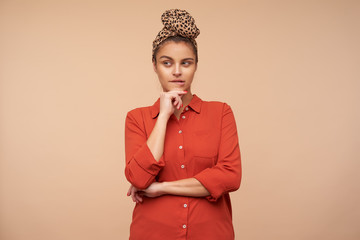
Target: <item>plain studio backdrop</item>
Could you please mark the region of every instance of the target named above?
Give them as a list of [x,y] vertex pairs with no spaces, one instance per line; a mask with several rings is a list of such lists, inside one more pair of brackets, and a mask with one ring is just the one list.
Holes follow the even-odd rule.
[[158,97],[161,89],[151,63],[151,43],[162,27],[160,16],[165,10],[173,8],[186,9],[193,15],[201,32],[197,40],[199,45],[199,65],[191,90],[204,100],[217,100],[227,102],[233,109],[237,123],[243,167],[243,176],[240,190],[231,194],[236,239],[253,240],[318,240],[360,240],[360,130],[360,1],[340,0],[314,0],[272,1],[265,0],[181,1],[90,1],[0,0],[0,9],[0,236],[0,240],[127,240],[134,204],[126,194],[129,184],[124,177],[124,124],[126,113],[136,107],[152,105]]

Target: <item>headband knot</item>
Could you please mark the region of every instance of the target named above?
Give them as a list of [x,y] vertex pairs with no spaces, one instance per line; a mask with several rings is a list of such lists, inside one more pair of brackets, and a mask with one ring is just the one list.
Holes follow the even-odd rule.
[[161,17],[162,22],[164,26],[162,30],[158,33],[153,43],[153,55],[155,50],[163,41],[172,36],[181,36],[189,39],[193,42],[195,47],[197,48],[197,45],[195,39],[200,33],[200,30],[196,27],[194,18],[190,15],[187,11],[178,9],[171,9],[164,12]]

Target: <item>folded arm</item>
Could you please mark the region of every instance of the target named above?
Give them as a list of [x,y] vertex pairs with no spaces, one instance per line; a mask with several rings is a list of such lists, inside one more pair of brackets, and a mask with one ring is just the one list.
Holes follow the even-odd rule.
[[[146,188],[154,181],[156,176],[161,169],[166,165],[161,156],[159,158],[159,152],[155,152],[151,150],[151,143],[150,146],[147,142],[147,138],[146,134],[142,125],[142,115],[141,111],[137,109],[137,110],[129,112],[126,118],[125,127],[125,144],[126,160],[125,175],[128,181],[133,185],[138,188]],[[150,134],[159,135],[159,130],[162,130],[159,123],[158,131],[154,131]],[[157,130],[157,126],[155,125],[153,130]]]
[[193,177],[191,178],[168,182],[154,182],[147,188],[142,190],[135,187],[131,186],[128,193],[129,197],[131,195],[134,201],[138,202],[142,202],[142,196],[153,197],[157,197],[166,194],[196,197],[205,197],[210,201],[215,201],[225,193],[237,190],[239,188],[241,180],[241,159],[236,125],[232,110],[227,104],[224,104],[222,122],[221,137],[218,155],[218,159],[217,163],[214,167],[205,169]]
[[172,195],[176,195],[194,197],[205,197],[211,195],[208,191],[197,179],[193,178],[188,178],[180,180],[167,182],[154,182],[147,188],[143,190],[137,188],[133,186],[130,187],[127,195],[132,197],[134,202],[143,202],[143,196],[150,197],[157,197],[168,194]]
[[214,167],[206,169],[195,175],[194,177],[209,191],[210,195],[206,197],[209,201],[215,201],[225,193],[231,192],[237,190],[240,186],[242,174],[241,162],[241,158],[238,137],[236,124],[234,116],[230,106],[224,103],[222,112],[221,135],[218,153],[218,159],[217,163]]
[[152,183],[159,172],[165,165],[165,163],[162,158],[167,124],[169,117],[174,113],[175,108],[179,109],[182,103],[181,96],[187,93],[184,91],[171,91],[161,93],[160,100],[160,110],[156,120],[156,122],[148,138],[145,129],[143,117],[141,110],[137,109],[130,111],[127,115],[125,123],[125,143],[126,161],[125,174],[128,181],[137,188],[145,189]]

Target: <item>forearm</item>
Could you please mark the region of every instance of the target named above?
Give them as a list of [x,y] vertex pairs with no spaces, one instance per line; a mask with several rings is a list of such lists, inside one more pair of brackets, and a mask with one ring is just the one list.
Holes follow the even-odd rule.
[[177,195],[195,197],[203,197],[211,195],[208,191],[197,179],[193,178],[186,178],[188,179],[176,180],[178,181],[164,182],[162,184],[162,190],[163,194]]
[[159,115],[156,122],[154,127],[147,141],[147,144],[156,161],[159,161],[163,153],[164,149],[164,143],[165,139],[166,129],[168,118]]

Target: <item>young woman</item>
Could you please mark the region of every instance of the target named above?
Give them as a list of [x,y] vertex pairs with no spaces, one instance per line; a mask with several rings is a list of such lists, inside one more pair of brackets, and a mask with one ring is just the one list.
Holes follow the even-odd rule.
[[158,100],[151,106],[134,109],[127,114],[125,128],[126,176],[131,185],[128,194],[136,202],[130,232],[130,239],[136,240],[187,239],[227,240],[234,239],[234,232],[232,222],[232,213],[229,192],[237,190],[240,186],[241,176],[241,162],[236,125],[233,113],[229,105],[225,103],[212,101],[204,101],[191,92],[191,86],[197,67],[198,60],[197,47],[195,38],[200,34],[194,20],[187,11],[176,9],[172,9],[165,12],[162,16],[164,27],[158,34],[153,43],[153,66],[163,90]]

